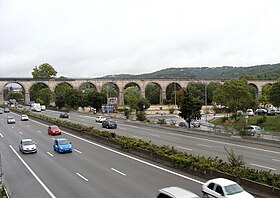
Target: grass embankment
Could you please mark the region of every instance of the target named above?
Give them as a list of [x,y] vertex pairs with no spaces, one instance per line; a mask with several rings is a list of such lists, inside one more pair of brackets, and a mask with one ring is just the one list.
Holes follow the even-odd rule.
[[246,117],[242,115],[240,116],[234,115],[234,113],[231,117],[227,118],[226,117],[220,118],[216,118],[210,121],[212,124],[224,126],[228,127],[232,127],[238,130],[242,129],[244,126],[249,125],[255,125],[259,126],[266,131],[279,133],[280,135],[280,115],[271,116],[261,115],[249,116],[246,120]]

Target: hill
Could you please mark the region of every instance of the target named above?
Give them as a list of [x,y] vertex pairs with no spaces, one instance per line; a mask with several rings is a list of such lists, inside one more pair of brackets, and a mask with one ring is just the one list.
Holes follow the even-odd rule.
[[142,74],[136,75],[125,74],[111,75],[106,76],[103,78],[139,78],[143,79],[152,78],[173,78],[190,79],[194,80],[199,79],[203,79],[216,80],[238,78],[241,76],[247,76],[251,79],[261,79],[274,80],[280,78],[280,63],[276,64],[269,64],[253,66],[245,67],[224,66],[222,67],[195,67],[173,68],[169,68],[158,71],[151,73]]

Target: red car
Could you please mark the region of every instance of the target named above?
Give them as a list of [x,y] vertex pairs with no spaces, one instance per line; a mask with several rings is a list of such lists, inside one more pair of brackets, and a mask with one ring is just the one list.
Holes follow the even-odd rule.
[[58,126],[54,125],[52,125],[48,127],[48,134],[53,135],[61,135],[61,131]]

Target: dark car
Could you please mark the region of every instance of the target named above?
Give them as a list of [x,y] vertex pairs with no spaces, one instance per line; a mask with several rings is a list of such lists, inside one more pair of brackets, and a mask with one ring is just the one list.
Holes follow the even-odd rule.
[[69,118],[69,114],[65,112],[66,113],[62,113],[58,116],[61,118]]
[[9,113],[10,112],[9,108],[4,108],[4,113]]
[[187,127],[187,123],[185,122],[180,122],[179,125],[181,127]]
[[267,114],[267,110],[265,109],[257,109],[255,112],[256,115],[263,115]]
[[117,123],[113,120],[104,120],[102,123],[102,127],[105,128],[115,128],[116,130],[117,126]]

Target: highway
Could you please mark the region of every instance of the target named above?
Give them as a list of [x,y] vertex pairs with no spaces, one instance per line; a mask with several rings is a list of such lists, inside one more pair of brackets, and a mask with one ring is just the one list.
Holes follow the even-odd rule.
[[[180,186],[190,190],[201,196],[201,184],[205,181],[186,174],[165,168],[158,164],[132,156],[71,134],[64,130],[61,136],[51,136],[47,134],[47,125],[31,119],[28,121],[20,121],[20,116],[12,112],[8,113],[0,114],[0,147],[2,167],[4,173],[3,177],[11,197],[29,198],[38,197],[42,198],[47,197],[61,197],[86,198],[91,197],[114,198],[132,198],[155,197],[159,189],[168,186]],[[55,137],[64,137],[71,141],[74,149],[73,153],[59,154],[53,151],[52,146]],[[36,154],[21,154],[18,149],[19,141],[24,138],[31,138],[36,142],[38,151]],[[16,124],[6,124],[6,117],[9,115],[13,115],[16,119]],[[71,115],[71,119],[80,119],[85,120],[78,115]],[[47,111],[46,114],[58,114],[53,112]],[[127,127],[120,125],[119,130]]]
[[[70,115],[69,121],[77,123],[81,123],[88,126],[93,126],[97,129],[104,130],[108,130],[116,133],[116,134],[128,136],[148,141],[152,141],[152,143],[159,145],[167,145],[172,146],[177,149],[195,155],[199,155],[215,157],[217,156],[223,160],[227,160],[227,154],[225,148],[229,150],[232,149],[236,155],[243,155],[247,166],[256,169],[262,169],[267,171],[269,170],[278,174],[280,173],[280,151],[279,142],[272,145],[265,145],[259,144],[254,141],[246,141],[236,137],[225,139],[215,136],[209,136],[205,133],[186,133],[190,130],[186,128],[175,129],[158,127],[157,128],[146,125],[135,125],[132,121],[118,120],[118,129],[102,129],[101,124],[95,122],[94,115],[86,115],[71,112]],[[53,111],[46,111],[41,113],[50,117],[59,118],[59,112]]]

